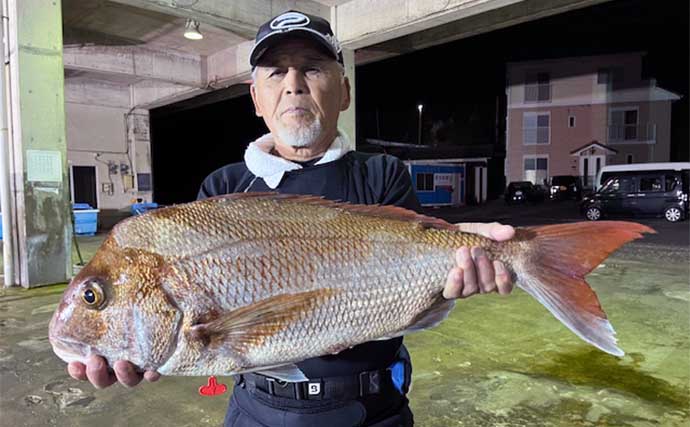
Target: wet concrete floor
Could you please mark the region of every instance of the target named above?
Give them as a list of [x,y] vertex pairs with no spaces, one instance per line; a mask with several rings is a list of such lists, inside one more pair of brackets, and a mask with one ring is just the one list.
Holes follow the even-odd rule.
[[[628,244],[587,277],[617,331],[620,345],[627,353],[622,359],[605,354],[581,341],[527,294],[518,290],[509,296],[487,295],[460,301],[449,318],[437,328],[404,338],[414,362],[414,380],[410,398],[417,425],[435,427],[460,426],[690,426],[690,274],[688,247],[643,243]],[[18,289],[0,290],[0,426],[192,426],[221,425],[229,394],[217,397],[201,397],[196,391],[206,378],[166,377],[157,382],[128,389],[118,384],[102,391],[68,377],[64,363],[53,354],[47,339],[47,324],[65,286],[61,285],[29,290]],[[82,253],[87,260],[94,253],[103,236],[79,238]],[[675,228],[675,233],[688,233],[688,222]],[[232,385],[230,377],[220,377],[219,382]]]

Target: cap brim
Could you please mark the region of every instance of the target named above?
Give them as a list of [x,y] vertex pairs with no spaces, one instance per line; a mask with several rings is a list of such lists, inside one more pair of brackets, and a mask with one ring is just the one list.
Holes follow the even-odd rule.
[[281,32],[274,32],[269,34],[254,45],[250,53],[250,66],[256,67],[259,61],[266,51],[272,47],[288,38],[301,37],[316,42],[332,55],[333,59],[342,64],[342,56],[324,36],[316,31],[308,28],[294,28],[287,31]]

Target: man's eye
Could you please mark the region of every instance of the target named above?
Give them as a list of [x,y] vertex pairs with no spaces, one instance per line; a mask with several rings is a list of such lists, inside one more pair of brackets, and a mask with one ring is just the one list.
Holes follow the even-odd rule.
[[276,69],[269,73],[269,77],[281,76],[285,73],[284,70]]
[[321,69],[317,67],[309,67],[305,70],[306,74],[312,75],[317,74],[321,72]]

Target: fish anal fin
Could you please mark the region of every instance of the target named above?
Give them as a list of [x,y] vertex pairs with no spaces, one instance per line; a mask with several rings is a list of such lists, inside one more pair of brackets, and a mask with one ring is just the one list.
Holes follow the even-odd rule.
[[406,329],[406,332],[412,332],[431,328],[436,326],[446,318],[452,310],[455,305],[455,300],[449,300],[444,298],[442,294],[439,293],[435,298],[432,304],[428,308],[417,315]]
[[189,334],[191,338],[201,340],[205,345],[216,346],[231,346],[235,352],[243,353],[245,349],[261,345],[266,339],[287,328],[295,322],[301,319],[326,299],[332,296],[336,291],[332,289],[319,289],[305,292],[276,295],[221,315],[211,321],[194,325],[190,329]]
[[439,293],[428,308],[417,314],[405,329],[392,334],[377,338],[376,341],[380,341],[387,340],[408,334],[409,333],[425,330],[435,327],[448,317],[449,314],[455,306],[455,300],[447,300]]
[[268,369],[264,369],[256,371],[256,373],[275,378],[282,381],[289,382],[301,382],[308,381],[308,379],[304,373],[294,364],[289,364]]

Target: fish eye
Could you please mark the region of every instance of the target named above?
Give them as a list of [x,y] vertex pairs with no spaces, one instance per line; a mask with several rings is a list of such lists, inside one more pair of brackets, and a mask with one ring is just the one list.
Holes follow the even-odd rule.
[[85,287],[82,293],[82,300],[88,308],[101,309],[105,300],[104,293],[102,287],[96,281],[90,281]]

